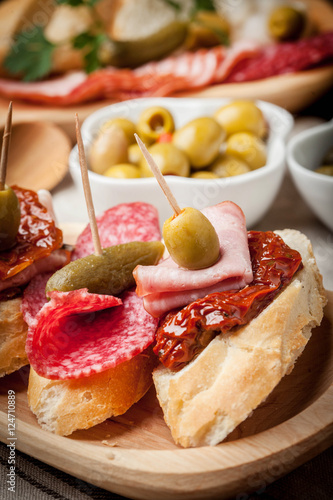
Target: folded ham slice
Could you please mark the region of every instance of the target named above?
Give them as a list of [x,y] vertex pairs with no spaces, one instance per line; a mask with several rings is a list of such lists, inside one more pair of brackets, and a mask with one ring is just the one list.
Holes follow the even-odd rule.
[[197,270],[190,270],[181,268],[169,257],[156,266],[137,266],[133,273],[137,284],[137,294],[143,298],[145,310],[155,317],[159,317],[169,310],[186,305],[210,293],[241,288],[252,281],[253,277],[249,251],[245,217],[240,207],[230,201],[226,201],[212,207],[201,210],[214,226],[219,238],[221,256],[217,263],[208,268]]

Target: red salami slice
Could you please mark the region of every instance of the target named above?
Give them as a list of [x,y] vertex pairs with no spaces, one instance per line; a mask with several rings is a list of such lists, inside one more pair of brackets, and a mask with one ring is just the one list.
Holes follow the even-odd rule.
[[45,290],[46,284],[52,273],[43,273],[34,277],[24,291],[23,296],[21,308],[22,313],[24,321],[28,324],[29,328],[34,322],[37,314],[43,306],[47,303],[47,299],[45,294]]
[[270,77],[287,73],[292,73],[316,66],[322,62],[332,60],[333,56],[333,32],[326,32],[311,38],[301,40],[296,42],[282,43],[269,46],[263,49],[256,57],[243,59],[237,64],[225,80],[225,83],[233,83],[251,81]]
[[[125,204],[120,204],[108,210],[97,218],[97,222],[102,248],[134,241],[152,241],[161,239],[157,209],[153,206],[149,204],[140,202]],[[76,243],[75,249],[72,255],[72,261],[90,254],[94,253],[94,249],[90,225],[88,225],[79,237]]]
[[125,292],[120,299],[115,297],[104,295],[90,294],[84,289],[71,292],[50,292],[51,300],[43,306],[29,330],[26,348],[30,363],[39,375],[52,379],[70,379],[86,377],[110,369],[140,353],[153,342],[157,321],[144,310],[141,300],[134,291]]

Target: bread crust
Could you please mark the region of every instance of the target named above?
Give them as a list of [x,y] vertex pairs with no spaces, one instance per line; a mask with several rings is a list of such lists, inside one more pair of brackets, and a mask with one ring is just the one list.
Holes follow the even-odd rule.
[[160,365],[153,374],[157,394],[167,424],[176,443],[184,447],[214,445],[220,442],[238,425],[249,416],[256,407],[271,393],[283,376],[291,371],[295,362],[305,347],[311,335],[311,329],[321,322],[326,299],[321,276],[317,267],[310,242],[302,233],[292,230],[277,231],[287,244],[301,253],[304,267],[295,276],[292,281],[261,314],[247,325],[234,332],[217,336],[196,359],[179,372],[174,372]]
[[28,328],[26,323],[24,322],[21,310],[22,298],[16,298],[14,299],[0,302],[0,377],[11,373],[28,364],[28,359],[25,350],[25,346]]
[[31,367],[30,372],[28,390],[28,402],[31,409],[36,416],[40,425],[45,429],[60,435],[68,435],[79,429],[86,429],[98,424],[111,417],[123,414],[146,393],[152,384],[152,372],[157,363],[156,357],[153,352],[150,347],[128,361],[124,362],[113,368],[86,378],[69,380],[50,380],[40,376]]

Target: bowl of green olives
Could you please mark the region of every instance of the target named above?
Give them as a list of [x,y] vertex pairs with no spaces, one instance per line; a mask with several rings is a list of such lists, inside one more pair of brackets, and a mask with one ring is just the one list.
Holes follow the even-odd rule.
[[287,162],[291,175],[296,187],[306,203],[317,217],[333,232],[333,120],[328,122],[321,124],[300,132],[293,137],[288,144],[287,153]]
[[[181,98],[142,98],[117,103],[97,110],[84,121],[81,130],[88,162],[90,183],[97,213],[119,203],[139,201],[148,201],[158,208],[161,224],[172,215],[172,211],[140,150],[135,140],[134,133],[138,134],[163,174],[180,207],[191,207],[199,209],[227,200],[235,202],[243,209],[249,228],[259,221],[268,210],[279,190],[285,171],[285,145],[286,139],[293,126],[293,117],[285,110],[268,102],[244,100]],[[74,182],[81,190],[81,181],[77,145],[70,154],[69,165]]]

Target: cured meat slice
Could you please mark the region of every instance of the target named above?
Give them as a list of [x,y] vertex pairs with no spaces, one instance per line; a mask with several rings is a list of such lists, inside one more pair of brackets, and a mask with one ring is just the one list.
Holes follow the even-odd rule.
[[182,269],[169,257],[156,266],[137,266],[133,273],[136,280],[138,295],[144,298],[145,309],[154,316],[160,316],[172,308],[182,306],[215,291],[238,289],[251,282],[253,277],[248,244],[245,216],[240,208],[232,202],[227,201],[201,210],[211,222],[215,228],[219,238],[221,256],[217,263],[207,269],[193,270]]
[[110,369],[140,353],[153,342],[158,320],[153,318],[145,311],[141,300],[134,291],[125,292],[121,298],[106,295],[90,294],[84,289],[69,292],[50,292],[51,300],[40,310],[28,331],[26,350],[30,363],[38,374],[50,379],[73,379],[85,377]]
[[251,81],[262,79],[278,75],[300,71],[317,65],[322,62],[332,60],[333,56],[333,32],[327,32],[314,37],[305,39],[295,42],[289,42],[272,45],[261,50],[256,57],[241,60],[233,69],[225,79],[225,83],[233,83]]
[[19,287],[24,285],[29,282],[32,278],[40,273],[51,271],[54,272],[70,262],[70,251],[65,248],[61,249],[55,250],[48,256],[38,260],[23,269],[23,270],[9,278],[4,281],[0,281],[0,292],[9,288],[14,287]]
[[31,280],[29,284],[25,289],[23,293],[21,308],[22,313],[24,321],[27,323],[28,327],[32,326],[38,313],[43,306],[47,303],[47,298],[45,292],[46,285],[49,278],[51,277],[52,273],[43,273],[37,275]]
[[[140,202],[120,204],[111,208],[96,218],[102,247],[104,248],[133,241],[155,241],[161,239],[157,209],[152,205]],[[89,224],[78,238],[75,248],[72,254],[72,261],[94,253],[94,248],[90,226]]]
[[104,98],[122,100],[147,96],[167,96],[178,92],[201,88],[212,84],[258,80],[276,75],[303,70],[331,60],[333,56],[333,32],[325,32],[313,37],[293,42],[275,44],[261,49],[254,41],[243,40],[228,48],[222,46],[174,55],[160,61],[148,63],[134,70],[129,69],[105,68],[88,75],[81,71],[70,73],[60,77],[38,82],[19,82],[0,78],[0,95],[32,102],[65,106]]

